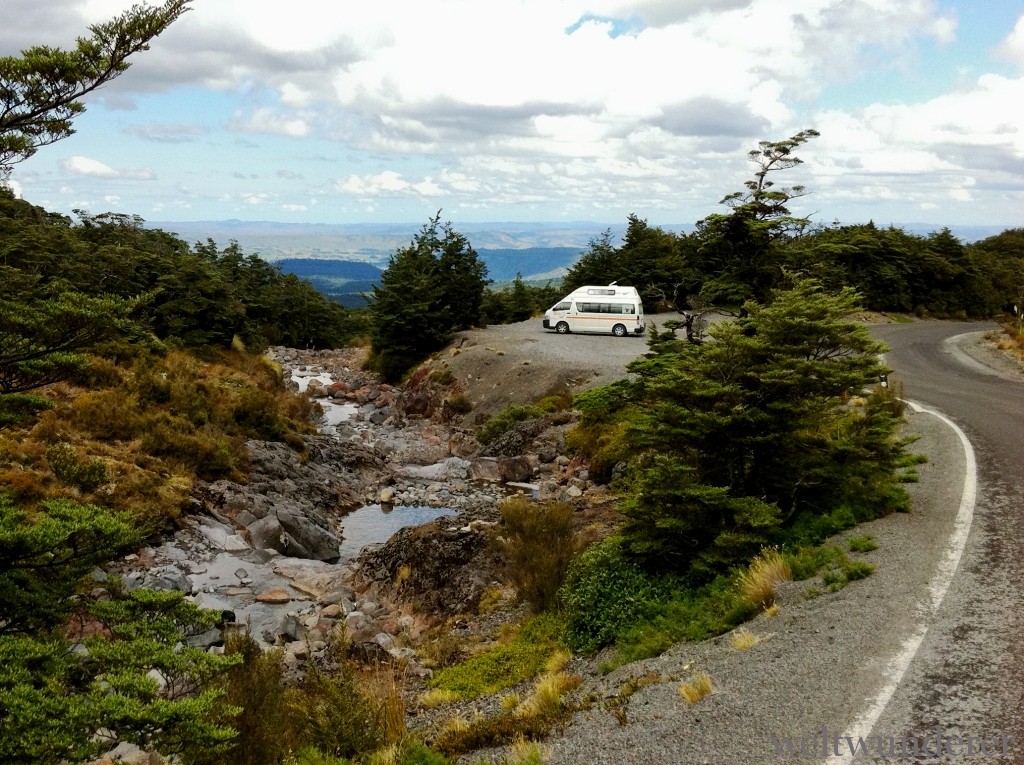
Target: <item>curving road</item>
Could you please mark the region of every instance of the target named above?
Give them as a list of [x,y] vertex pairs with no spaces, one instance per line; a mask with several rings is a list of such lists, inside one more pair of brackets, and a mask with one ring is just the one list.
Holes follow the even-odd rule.
[[[892,347],[885,359],[895,372],[890,379],[903,381],[905,398],[944,412],[966,432],[976,452],[978,487],[973,522],[956,574],[933,622],[893,696],[873,727],[876,735],[898,735],[900,731],[939,731],[947,740],[942,756],[920,760],[908,757],[898,761],[961,762],[970,761],[1024,763],[1024,473],[1021,469],[1021,452],[1024,445],[1024,384],[1013,376],[986,368],[959,350],[958,336],[995,328],[975,323],[919,322],[915,324],[876,326],[871,333]],[[853,762],[891,762],[895,760],[858,756]],[[981,752],[983,735],[988,752]]]
[[[1017,455],[1024,443],[1024,376],[1002,376],[969,357],[951,337],[995,328],[985,323],[924,322],[872,327],[872,333],[892,347],[886,358],[906,397],[927,409],[909,412],[907,429],[921,439],[911,448],[930,456],[918,469],[920,481],[909,486],[915,510],[866,524],[850,534],[871,534],[880,546],[862,557],[878,566],[874,575],[832,594],[805,596],[806,583],[794,583],[781,596],[781,611],[773,618],[760,617],[747,625],[762,641],[748,652],[733,649],[727,636],[695,644],[678,644],[659,657],[586,679],[599,698],[613,696],[629,678],[658,677],[661,681],[637,690],[615,717],[598,706],[576,717],[561,735],[550,742],[552,765],[766,765],[785,762],[831,765],[851,763],[1024,763],[1024,485]],[[677,684],[698,669],[712,676],[715,693],[693,706],[680,701]],[[862,736],[872,751],[850,756]],[[975,489],[965,484],[964,476],[978,476]],[[936,736],[942,736],[942,754],[937,753]]]

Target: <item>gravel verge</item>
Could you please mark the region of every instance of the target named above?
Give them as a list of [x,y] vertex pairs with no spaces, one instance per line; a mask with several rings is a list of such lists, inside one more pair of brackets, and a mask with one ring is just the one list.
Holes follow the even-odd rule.
[[[837,593],[808,597],[807,588],[821,583],[811,580],[788,585],[780,598],[781,609],[776,617],[761,616],[745,626],[762,640],[747,652],[734,649],[727,634],[699,644],[679,644],[659,657],[626,665],[603,677],[592,660],[573,667],[584,675],[584,692],[608,699],[629,679],[653,673],[662,679],[635,692],[617,716],[596,703],[590,710],[578,713],[561,734],[547,742],[552,765],[592,765],[631,762],[671,765],[680,763],[729,764],[777,763],[781,760],[820,761],[820,750],[809,756],[785,753],[784,736],[797,743],[801,737],[818,737],[823,727],[844,732],[886,679],[889,659],[917,626],[924,595],[952,527],[960,495],[965,460],[955,435],[930,415],[908,413],[908,431],[920,438],[914,448],[929,455],[929,462],[918,467],[920,482],[910,485],[914,512],[887,516],[831,540],[844,549],[847,536],[871,534],[880,545],[874,552],[849,555],[876,564],[876,573],[864,580],[853,582]],[[715,692],[694,705],[684,701],[678,691],[679,685],[700,670],[712,676]]]

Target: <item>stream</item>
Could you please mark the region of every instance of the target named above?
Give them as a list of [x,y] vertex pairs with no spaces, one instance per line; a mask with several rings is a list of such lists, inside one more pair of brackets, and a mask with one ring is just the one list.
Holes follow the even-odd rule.
[[[343,564],[355,557],[368,545],[384,543],[402,528],[424,524],[443,516],[456,514],[456,510],[444,507],[409,506],[385,504],[373,504],[359,508],[345,515],[341,523],[343,536],[340,551],[339,563]],[[326,396],[316,400],[324,412],[319,432],[329,435],[336,435],[338,426],[350,422],[359,410],[359,405],[349,402],[339,403]],[[302,393],[308,392],[310,382],[316,380],[325,391],[335,382],[332,375],[312,366],[298,366],[291,371],[291,378]]]

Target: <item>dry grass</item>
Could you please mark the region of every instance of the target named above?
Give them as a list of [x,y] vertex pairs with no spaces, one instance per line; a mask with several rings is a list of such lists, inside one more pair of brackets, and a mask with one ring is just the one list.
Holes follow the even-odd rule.
[[744,627],[741,627],[734,631],[730,637],[730,642],[733,648],[738,651],[746,651],[761,643],[761,638],[754,634]]
[[505,559],[505,576],[514,587],[519,598],[527,602],[538,612],[551,609],[557,602],[558,592],[564,580],[570,561],[579,548],[574,531],[574,512],[571,505],[563,503],[535,503],[523,496],[508,498],[499,506],[503,522],[500,532],[501,536],[494,539],[494,543]]
[[544,668],[545,673],[555,673],[562,672],[572,659],[572,655],[567,650],[557,650],[546,662]]
[[516,693],[510,693],[502,696],[500,700],[500,707],[506,712],[511,712],[518,708],[521,703],[521,697]]
[[[503,702],[503,711],[493,716],[478,716],[469,721],[459,717],[448,720],[434,738],[434,748],[448,756],[456,756],[474,750],[509,744],[520,739],[538,740],[548,735],[553,727],[566,719],[571,712],[571,708],[564,698],[565,694],[579,685],[581,680],[580,676],[555,673],[543,676],[537,683],[531,695],[522,703],[512,707],[513,698],[510,694]],[[543,761],[526,759],[520,762],[538,763]]]
[[402,756],[401,746],[397,744],[391,744],[372,753],[367,760],[368,765],[400,765]]
[[523,717],[528,716],[543,719],[553,719],[558,717],[564,710],[563,698],[566,693],[580,684],[581,680],[579,676],[558,672],[542,676],[535,686],[533,693],[517,708],[517,715]]
[[360,679],[360,691],[366,702],[377,729],[386,744],[397,744],[407,735],[406,720],[406,708],[401,686],[398,679],[393,672],[385,669],[379,669]]
[[678,689],[680,696],[690,704],[695,704],[714,691],[713,687],[712,678],[705,672],[698,672],[687,682],[680,685]]
[[419,703],[424,707],[428,709],[432,709],[441,705],[459,700],[461,698],[459,694],[452,690],[436,688],[421,694],[418,698]]
[[792,580],[792,572],[789,564],[778,550],[765,550],[753,560],[748,569],[739,575],[737,584],[743,598],[760,610],[765,610],[775,603],[778,585],[784,582]]
[[764,614],[767,618],[773,618],[778,615],[780,611],[780,607],[778,604],[774,604],[765,609]]
[[506,761],[506,765],[542,765],[550,760],[550,750],[537,742],[528,740],[521,735],[512,743],[510,755]]

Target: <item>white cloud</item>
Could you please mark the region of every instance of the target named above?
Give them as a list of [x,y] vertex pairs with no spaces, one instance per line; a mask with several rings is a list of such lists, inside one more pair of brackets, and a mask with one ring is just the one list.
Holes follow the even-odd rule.
[[102,162],[83,156],[71,156],[62,163],[62,167],[66,172],[76,175],[105,179],[151,180],[156,177],[154,171],[148,168],[125,170],[117,170]]
[[305,115],[294,115],[266,107],[260,107],[246,115],[237,112],[231,123],[232,129],[243,132],[281,135],[299,138],[309,135],[311,129]]
[[[1024,182],[1024,137],[1012,106],[1024,98],[1022,80],[984,72],[979,56],[959,61],[966,79],[941,97],[918,98],[911,90],[924,52],[937,57],[961,44],[953,12],[968,9],[965,0],[520,0],[485,4],[475,0],[391,0],[353,5],[319,0],[291,0],[286,13],[268,0],[204,0],[139,55],[129,72],[101,92],[87,116],[123,102],[138,104],[138,115],[114,115],[127,146],[142,142],[162,176],[181,181],[179,168],[195,158],[190,177],[203,187],[195,196],[220,210],[270,204],[291,213],[308,212],[314,203],[282,205],[277,196],[242,189],[288,187],[282,198],[322,195],[324,215],[343,194],[347,213],[361,207],[408,209],[425,200],[479,210],[530,209],[549,215],[602,211],[612,218],[647,209],[685,211],[679,218],[694,221],[750,176],[744,155],[761,139],[779,139],[809,126],[823,135],[800,150],[806,164],[793,174],[814,191],[813,206],[828,215],[833,199],[904,200],[918,209],[960,198],[984,204],[996,186],[1013,195]],[[124,10],[126,0],[9,0],[16,5],[0,41],[68,36]],[[124,169],[140,162],[90,147],[83,129],[63,172],[100,182],[154,178],[155,171]],[[996,52],[1024,69],[1024,15]],[[856,109],[837,107],[848,88],[864,104],[881,81],[877,104]],[[192,143],[187,153],[152,144]],[[830,99],[828,112],[814,105],[822,93]],[[73,193],[101,199],[102,191],[78,189]],[[164,93],[173,103],[139,93]],[[53,29],[34,28],[51,16]],[[151,115],[154,122],[124,127]],[[133,205],[123,183],[116,190]],[[90,157],[117,157],[114,165]]]
[[1014,28],[1007,38],[1003,41],[996,51],[997,55],[1012,62],[1022,70],[1024,70],[1024,14],[1018,19]]
[[63,168],[68,172],[73,174],[103,178],[120,178],[120,173],[104,163],[86,157],[78,156],[72,156],[63,162]]

